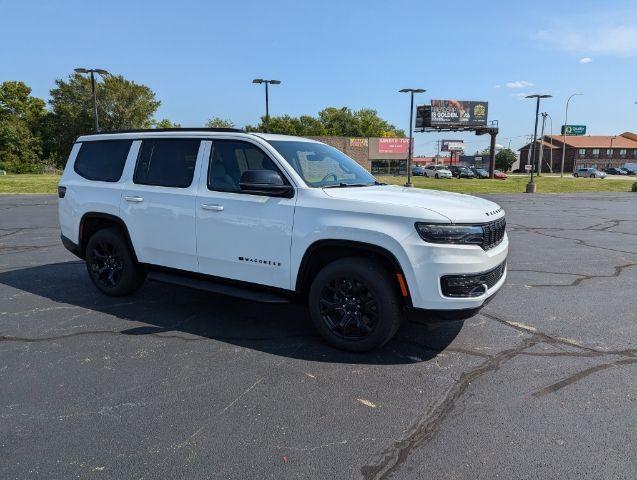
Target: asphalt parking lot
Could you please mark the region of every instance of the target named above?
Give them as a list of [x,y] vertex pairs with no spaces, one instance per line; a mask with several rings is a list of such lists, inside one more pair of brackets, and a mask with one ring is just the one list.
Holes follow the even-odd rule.
[[480,314],[464,322],[441,323],[414,317],[382,351],[362,356],[329,349],[315,333],[305,310],[295,306],[266,306],[151,282],[130,298],[107,298],[89,283],[83,264],[64,250],[59,241],[56,200],[53,196],[0,196],[0,479],[46,478],[225,479],[267,478],[460,479],[635,479],[637,471],[637,194],[622,194],[510,196],[492,197],[506,209],[511,245],[508,282],[498,296]]

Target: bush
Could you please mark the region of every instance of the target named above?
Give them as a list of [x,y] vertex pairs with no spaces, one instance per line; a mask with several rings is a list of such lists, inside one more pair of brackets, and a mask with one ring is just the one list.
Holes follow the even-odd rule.
[[637,192],[637,182],[634,182],[632,185],[632,192]]

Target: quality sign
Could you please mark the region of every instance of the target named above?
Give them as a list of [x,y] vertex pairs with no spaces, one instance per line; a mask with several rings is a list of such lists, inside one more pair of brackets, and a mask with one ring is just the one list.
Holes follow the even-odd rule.
[[586,126],[584,125],[563,125],[561,129],[561,134],[564,135],[569,135],[578,136],[585,135],[586,133]]

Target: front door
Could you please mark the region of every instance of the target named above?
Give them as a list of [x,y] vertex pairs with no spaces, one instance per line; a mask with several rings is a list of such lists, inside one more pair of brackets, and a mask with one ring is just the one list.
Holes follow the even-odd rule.
[[201,170],[196,168],[198,157],[203,156],[200,138],[170,139],[151,138],[142,140],[133,173],[125,184],[120,203],[120,214],[127,226],[139,261],[147,263],[196,272],[198,268],[196,254],[195,219],[195,204],[198,179],[195,173]]
[[209,275],[286,289],[290,289],[290,250],[294,212],[296,197],[285,198],[242,193],[239,184],[241,174],[247,170],[262,169],[275,170],[285,177],[268,154],[255,143],[236,140],[216,140],[208,143],[207,154],[200,178],[198,194],[196,201],[196,229],[199,272]]

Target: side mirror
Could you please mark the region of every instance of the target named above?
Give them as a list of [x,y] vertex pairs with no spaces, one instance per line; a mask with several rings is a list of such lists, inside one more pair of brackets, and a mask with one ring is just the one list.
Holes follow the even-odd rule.
[[241,175],[239,183],[240,188],[242,192],[258,195],[285,197],[289,198],[293,196],[293,187],[285,183],[282,177],[278,172],[271,170],[247,170]]

